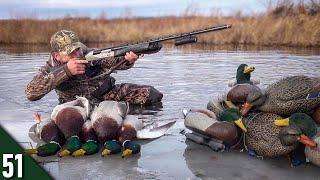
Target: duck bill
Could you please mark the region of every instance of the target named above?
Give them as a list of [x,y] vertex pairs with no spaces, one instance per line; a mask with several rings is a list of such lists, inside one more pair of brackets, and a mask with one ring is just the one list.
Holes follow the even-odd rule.
[[80,149],[76,151],[71,155],[74,157],[80,157],[85,155],[86,151],[82,149]]
[[70,155],[71,152],[69,150],[65,149],[59,153],[59,157],[62,157],[60,158]]
[[23,151],[25,152],[24,153],[28,155],[37,154],[38,153],[37,149],[27,149]]
[[243,73],[247,74],[252,72],[256,69],[254,67],[246,66],[244,69]]
[[251,108],[252,108],[252,104],[251,104],[247,102],[243,105],[243,106],[241,110],[241,115],[243,116],[247,115]]
[[237,126],[241,128],[243,132],[247,132],[247,129],[244,125],[241,118],[239,119],[234,122]]
[[301,134],[303,135],[300,135],[299,141],[307,146],[308,146],[312,148],[316,147],[317,145],[315,141],[305,135]]
[[277,126],[283,127],[284,126],[289,126],[289,118],[284,118],[286,119],[278,119],[274,121],[274,124]]
[[124,150],[122,154],[122,158],[125,158],[131,155],[132,155],[132,150],[128,149],[127,149],[125,150]]
[[101,156],[105,157],[106,156],[111,154],[111,151],[108,149],[104,149],[101,154]]

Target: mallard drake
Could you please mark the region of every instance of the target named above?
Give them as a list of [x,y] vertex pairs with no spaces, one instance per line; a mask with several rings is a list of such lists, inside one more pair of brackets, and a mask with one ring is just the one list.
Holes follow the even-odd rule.
[[106,141],[103,145],[103,149],[101,155],[102,156],[104,157],[108,155],[120,153],[122,149],[122,146],[120,142],[116,140],[112,140],[110,141]]
[[59,152],[59,156],[62,157],[66,156],[73,153],[75,151],[81,148],[81,144],[80,140],[78,136],[81,130],[84,123],[87,119],[89,115],[90,109],[89,101],[84,97],[77,97],[76,100],[72,101],[56,106],[51,114],[51,118],[55,123],[64,135],[67,140],[65,146],[61,152]]
[[[241,121],[242,121],[240,115],[236,116],[234,113],[236,109],[228,108],[218,115],[220,122],[214,113],[208,110],[196,110],[194,109],[189,111],[185,109],[183,110],[184,118],[184,123],[187,128],[195,132],[206,135],[211,137],[222,141],[228,145],[232,145],[236,143],[239,137],[239,134],[237,129],[233,122],[245,131],[246,130]],[[236,117],[238,118],[231,123],[230,121],[234,119]],[[237,111],[239,115],[239,111],[237,110]]]
[[308,115],[304,113],[295,113],[290,116],[290,117],[282,119],[276,119],[274,122],[275,125],[280,126],[296,126],[301,129],[302,133],[307,136],[310,137],[312,137],[316,135],[317,131],[317,127],[315,123],[312,118]]
[[122,146],[123,146],[122,158],[128,157],[129,156],[133,154],[137,154],[140,153],[141,147],[141,145],[135,142],[130,140],[125,140],[127,141],[124,141]]
[[251,67],[246,64],[242,64],[238,67],[237,71],[236,78],[237,83],[228,91],[227,96],[227,100],[232,102],[235,104],[245,103],[247,97],[250,92],[259,91],[261,91],[259,87],[254,84],[250,79],[251,75],[251,72],[253,72],[255,68],[253,67]]
[[251,77],[251,72],[252,72],[256,69],[253,67],[251,67],[246,64],[242,64],[238,66],[236,76],[236,80],[233,82],[229,82],[228,85],[230,87],[232,87],[238,84],[244,84],[246,83],[255,85],[260,83],[260,81],[258,80],[252,80]]
[[[139,153],[135,150],[139,145],[131,140],[138,139],[154,139],[163,136],[170,127],[175,124],[176,121],[155,121],[151,123],[147,123],[143,122],[143,120],[138,118],[138,116],[134,115],[127,115],[121,127],[118,132],[118,139],[120,143],[125,144],[124,142],[127,142],[126,146],[127,147],[123,146],[124,151],[123,152],[123,156],[127,157],[131,154],[129,153],[135,154]],[[126,151],[129,147],[132,151]],[[129,143],[128,141],[132,141],[132,142]]]
[[312,99],[307,99],[308,94],[314,91],[315,86],[316,86],[320,83],[320,79],[313,77],[302,76],[293,76],[287,77],[268,86],[265,93],[257,92],[253,92],[253,95],[248,95],[246,102],[243,107],[241,113],[242,115],[246,115],[253,106],[256,106],[260,111],[273,113],[278,114],[284,116],[289,116],[294,113],[299,112],[308,112],[319,106],[320,106],[320,98]]
[[81,148],[73,152],[72,156],[77,157],[94,154],[98,152],[99,150],[99,145],[97,141],[97,137],[92,127],[92,124],[90,120],[87,120],[84,124],[80,133],[80,139],[83,144],[82,144]]
[[174,125],[176,121],[155,121],[151,123],[147,123],[143,122],[143,120],[138,118],[138,116],[134,115],[127,115],[124,120],[122,127],[119,129],[118,134],[118,140],[122,143],[127,140],[132,140],[136,138],[139,139],[153,139],[158,138],[164,135],[168,129]]
[[35,149],[27,149],[26,148],[25,153],[30,155],[32,154],[36,154],[43,157],[48,156],[54,155],[60,150],[62,145],[65,143],[65,139],[62,133],[54,122],[50,118],[48,119],[42,120],[40,113],[36,112],[35,114],[35,118],[38,122],[30,128],[29,133],[29,137],[34,141],[43,144]]
[[[320,153],[315,149],[318,149],[316,142],[314,140],[310,139],[315,136],[317,132],[317,128],[315,123],[312,118],[308,115],[304,113],[294,113],[296,114],[292,114],[289,118],[281,119],[279,119],[274,121],[275,125],[280,126],[285,126],[285,127],[281,129],[279,136],[280,140],[283,145],[290,145],[302,143],[305,147],[305,149],[304,146],[299,148],[300,152],[293,152],[293,155],[291,161],[293,166],[298,165],[305,161],[305,157],[298,154],[303,154],[303,147],[305,150],[305,154],[309,159],[310,157],[311,161],[315,160],[315,165],[317,162],[316,158],[319,158]],[[297,154],[297,157],[302,156],[299,160],[299,158],[295,159],[295,154]],[[320,162],[319,160],[318,163]]]
[[125,118],[128,112],[129,107],[128,103],[123,102],[109,101],[103,101],[94,109],[91,115],[91,118],[92,126],[97,135],[99,142],[103,143],[107,141],[108,140],[116,140],[117,138],[117,134],[119,129],[122,125]]

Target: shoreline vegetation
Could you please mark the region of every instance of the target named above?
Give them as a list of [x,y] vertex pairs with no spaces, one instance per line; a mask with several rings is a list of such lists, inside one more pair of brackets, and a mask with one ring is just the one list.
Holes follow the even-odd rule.
[[288,1],[284,0],[272,6],[270,4],[268,10],[264,13],[247,16],[243,15],[239,12],[229,16],[214,15],[210,16],[201,16],[194,12],[192,14],[188,13],[184,16],[172,16],[152,18],[147,18],[127,17],[115,19],[109,19],[104,16],[94,19],[83,17],[66,17],[58,19],[47,19],[27,18],[4,20],[0,20],[0,44],[48,44],[52,34],[62,29],[69,29],[75,31],[79,36],[81,41],[85,43],[101,43],[124,42],[131,43],[135,42],[172,34],[178,34],[212,26],[227,24],[232,24],[232,28],[225,30],[203,34],[198,36],[198,42],[206,44],[221,45],[237,45],[280,46],[311,47],[320,47],[320,1],[316,1],[301,2],[297,4],[293,4]]

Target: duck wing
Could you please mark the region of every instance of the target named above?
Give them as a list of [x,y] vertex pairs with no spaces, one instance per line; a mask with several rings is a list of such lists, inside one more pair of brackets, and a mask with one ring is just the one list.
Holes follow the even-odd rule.
[[31,126],[28,132],[28,135],[30,139],[34,142],[38,144],[45,144],[45,143],[40,137],[40,127],[41,129],[40,125],[41,127],[40,123],[35,123],[35,124]]
[[315,86],[313,88],[312,92],[311,92],[308,94],[306,99],[311,100],[315,99],[320,97],[320,79]]
[[140,139],[153,139],[158,138],[162,136],[166,133],[168,129],[174,125],[176,121],[169,121],[171,122],[165,121],[157,121],[155,122],[147,125],[142,128],[141,130],[137,131],[137,138]]

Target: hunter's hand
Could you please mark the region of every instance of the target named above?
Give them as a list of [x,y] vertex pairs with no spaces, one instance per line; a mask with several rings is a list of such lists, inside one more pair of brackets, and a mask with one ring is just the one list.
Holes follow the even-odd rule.
[[139,57],[143,57],[143,54],[139,55],[139,56],[133,52],[131,51],[128,53],[126,53],[125,58],[125,59],[131,63],[134,63]]
[[89,62],[86,60],[80,60],[77,58],[73,58],[68,61],[67,66],[69,70],[72,75],[80,75],[85,73],[86,64]]

